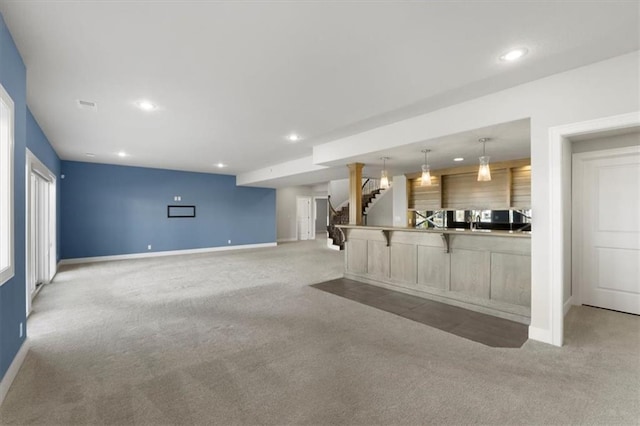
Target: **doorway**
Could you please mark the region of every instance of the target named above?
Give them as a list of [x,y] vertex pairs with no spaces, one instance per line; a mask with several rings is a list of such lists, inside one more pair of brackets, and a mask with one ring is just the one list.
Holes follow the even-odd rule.
[[532,303],[532,322],[535,314],[541,322],[545,315],[550,328],[530,326],[528,337],[562,347],[564,335],[564,317],[571,305],[579,304],[579,299],[572,294],[573,257],[572,242],[573,215],[572,188],[572,140],[586,136],[610,133],[628,133],[640,129],[640,112],[633,112],[624,114],[557,126],[549,128],[549,141],[550,153],[549,162],[550,176],[549,207],[552,213],[548,234],[548,244],[543,244],[548,250],[550,278],[550,298]]
[[577,149],[586,144],[574,142],[572,192],[573,225],[572,230],[572,289],[575,303],[593,306],[640,315],[640,225],[637,219],[640,208],[640,132],[626,135],[600,138],[595,142],[603,142],[599,146],[615,145],[615,141],[628,141],[632,146],[602,150]]
[[328,218],[328,199],[325,197],[314,197],[314,218],[315,222],[314,231],[314,239],[326,239],[327,234]]
[[26,191],[26,222],[27,226],[26,239],[26,307],[27,316],[31,311],[32,301],[44,284],[50,283],[56,272],[56,261],[57,257],[56,248],[56,177],[40,160],[27,149]]

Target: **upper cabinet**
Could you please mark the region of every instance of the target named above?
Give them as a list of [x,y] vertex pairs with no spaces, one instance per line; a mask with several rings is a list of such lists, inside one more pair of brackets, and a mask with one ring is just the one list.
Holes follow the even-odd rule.
[[505,162],[490,164],[492,180],[487,182],[477,182],[477,175],[478,166],[468,166],[432,171],[432,186],[421,186],[420,173],[409,174],[409,209],[414,210],[461,209],[488,209],[492,210],[511,209],[526,209],[531,207],[531,173],[530,158]]

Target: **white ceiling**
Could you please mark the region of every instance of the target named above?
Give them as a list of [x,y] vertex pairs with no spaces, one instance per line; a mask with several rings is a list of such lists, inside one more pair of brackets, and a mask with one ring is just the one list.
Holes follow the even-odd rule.
[[[377,176],[382,169],[383,162],[380,157],[390,157],[386,162],[386,167],[389,175],[396,175],[420,171],[424,160],[424,154],[420,151],[426,148],[431,150],[428,157],[428,162],[432,170],[436,170],[445,168],[478,164],[483,151],[483,144],[479,142],[479,138],[490,138],[485,144],[486,148],[486,155],[490,157],[491,162],[497,162],[530,157],[530,124],[528,118],[512,122],[500,124],[489,127],[452,135],[432,140],[428,140],[361,157],[360,161],[366,164],[366,171],[368,176]],[[453,162],[456,157],[465,158],[460,162]]]
[[[28,106],[62,159],[236,174],[311,155],[311,146],[552,74],[639,49],[639,2],[589,1],[432,2],[204,1],[0,1],[1,11],[28,68]],[[529,126],[527,121],[483,130],[498,132],[495,145],[510,146],[516,158],[529,151],[527,138],[518,133]],[[478,155],[477,133],[431,142],[433,167],[467,141],[467,158]],[[420,146],[409,146],[389,154],[391,168],[420,167]],[[501,63],[497,57],[507,49],[525,45],[531,52],[519,63]],[[160,107],[148,114],[134,107],[136,99],[147,98]],[[98,102],[98,112],[82,110],[76,106],[76,99]],[[344,173],[341,168],[317,173],[316,181]],[[293,145],[284,138],[294,130],[305,139]],[[115,154],[122,149],[130,155],[122,160]],[[495,161],[502,155],[486,146]],[[213,166],[219,161],[229,165],[223,170]],[[376,158],[357,159],[366,163],[380,161]]]
[[[443,138],[431,139],[358,157],[344,160],[345,162],[364,162],[363,177],[379,178],[384,165],[382,157],[387,157],[386,168],[389,175],[394,176],[410,173],[419,172],[424,161],[423,149],[430,149],[428,160],[431,170],[435,170],[459,166],[477,165],[483,148],[479,138],[490,138],[486,144],[486,155],[490,157],[491,163],[517,159],[530,158],[530,122],[528,118],[516,121],[499,124],[462,133],[449,135]],[[330,167],[301,175],[296,175],[261,181],[257,186],[272,187],[280,187],[294,185],[305,185],[337,179],[349,178],[348,168],[344,165],[335,165]],[[464,161],[456,162],[452,161],[457,157],[463,157]]]

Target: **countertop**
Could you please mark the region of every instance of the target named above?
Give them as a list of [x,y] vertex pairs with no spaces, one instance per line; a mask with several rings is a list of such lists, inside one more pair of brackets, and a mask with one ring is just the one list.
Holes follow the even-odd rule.
[[517,231],[495,230],[488,230],[484,229],[476,230],[471,230],[463,228],[432,228],[426,229],[422,228],[402,227],[365,226],[359,225],[336,225],[337,228],[348,229],[378,230],[383,231],[418,232],[427,233],[446,234],[463,235],[486,236],[521,238],[531,238],[531,231]]

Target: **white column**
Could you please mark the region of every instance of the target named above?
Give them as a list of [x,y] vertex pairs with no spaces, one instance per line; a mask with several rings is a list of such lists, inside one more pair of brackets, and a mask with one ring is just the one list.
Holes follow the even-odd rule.
[[408,179],[403,175],[399,176],[394,176],[392,181],[394,189],[392,194],[393,198],[393,227],[408,227]]

